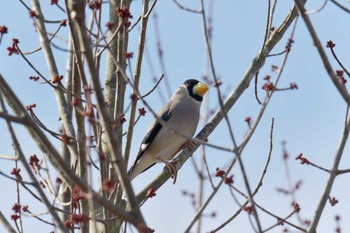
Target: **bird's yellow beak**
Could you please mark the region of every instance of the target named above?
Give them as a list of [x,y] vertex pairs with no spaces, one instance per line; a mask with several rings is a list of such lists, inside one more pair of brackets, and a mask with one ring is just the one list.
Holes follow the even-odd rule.
[[204,84],[206,83],[198,82],[193,88],[193,93],[195,94],[203,97],[206,92],[207,92],[209,88],[208,85]]

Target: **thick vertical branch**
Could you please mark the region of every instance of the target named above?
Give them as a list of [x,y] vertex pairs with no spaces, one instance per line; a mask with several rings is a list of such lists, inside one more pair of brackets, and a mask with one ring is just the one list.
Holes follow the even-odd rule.
[[[52,78],[59,74],[51,48],[50,43],[46,29],[44,21],[43,11],[42,13],[41,9],[40,4],[38,0],[31,0],[32,5],[34,10],[38,16],[34,18],[35,20],[35,24],[37,28],[39,37],[40,37],[41,48],[44,54],[49,72],[49,73]],[[69,112],[67,103],[63,92],[59,88],[55,88],[54,91],[60,114],[61,119],[64,126],[64,132],[70,137],[75,138],[75,134],[74,129]],[[73,140],[68,146],[72,158],[75,158],[77,154],[77,149],[76,144]],[[59,82],[55,85],[61,85]]]
[[[119,18],[116,13],[116,9],[120,7],[120,0],[109,0],[109,22],[112,26],[108,33],[107,38],[109,42],[107,51],[106,72],[104,86],[104,97],[109,114],[112,116],[114,109],[115,105],[114,104],[116,96],[116,71],[117,67],[114,61],[117,56],[117,44],[119,33],[114,34],[119,24]],[[110,156],[110,149],[108,145],[105,140],[101,140],[99,144],[99,149],[101,154],[103,152],[105,159],[100,161],[100,176],[101,184],[107,180],[111,178],[109,174]],[[114,229],[115,221],[108,221],[105,225],[106,231],[111,231]],[[104,208],[104,216],[107,220],[112,217],[109,211]],[[106,197],[109,195],[103,191],[103,195]],[[102,139],[105,138],[105,134],[102,134]]]
[[102,125],[104,129],[104,133],[106,136],[107,143],[111,150],[111,156],[113,160],[113,167],[116,169],[120,183],[128,198],[131,208],[134,212],[137,225],[141,224],[145,225],[145,222],[139,208],[134,192],[130,183],[129,177],[126,171],[126,167],[125,162],[123,158],[120,153],[119,154],[114,144],[117,142],[117,136],[114,131],[112,126],[111,119],[112,119],[107,108],[101,89],[100,81],[97,77],[96,73],[97,71],[94,66],[92,54],[86,30],[85,29],[85,22],[84,1],[80,0],[70,0],[69,3],[69,7],[71,11],[75,16],[73,19],[75,23],[79,38],[80,50],[83,51],[84,55],[86,59],[87,67],[89,71],[91,76],[92,82],[96,91],[96,95],[97,107]]
[[[74,111],[76,127],[77,158],[72,165],[77,170],[76,172],[83,181],[88,185],[88,165],[87,160],[88,152],[86,146],[85,118],[83,114],[85,112],[81,101],[82,97],[81,95],[82,89],[87,90],[88,84],[85,72],[83,66],[83,56],[76,52],[81,48],[79,48],[77,32],[74,24],[69,20],[70,37],[70,41],[69,41],[71,49],[70,51],[76,51],[69,54],[71,62],[70,67],[71,72],[69,73],[72,84],[71,90],[74,96],[73,104],[74,101]],[[88,200],[81,200],[81,211],[83,215],[89,216]],[[91,103],[87,103],[87,109],[86,111],[89,117],[91,117],[93,113],[93,109],[90,107]],[[82,231],[87,232],[89,231],[89,224],[82,223]],[[90,97],[90,92],[85,90],[85,98],[88,100]],[[67,6],[67,0],[66,5],[69,19],[71,13]],[[95,138],[97,135],[94,129],[94,131]],[[94,128],[94,123],[90,121],[92,123]]]
[[[82,180],[88,184],[89,183],[88,174],[88,152],[86,143],[85,120],[85,116],[83,115],[84,109],[81,101],[78,102],[74,108],[74,113],[76,121],[76,140],[77,144],[78,160],[77,173]],[[76,99],[81,99],[81,89],[82,91],[80,77],[76,71],[73,77],[73,92]],[[85,199],[81,201],[82,213],[87,216],[89,216],[88,200]],[[89,232],[88,224],[84,223],[82,225],[82,232]],[[77,64],[74,70],[77,70]],[[93,111],[92,109],[88,111]]]
[[[115,123],[116,140],[114,146],[118,157],[123,158],[123,123],[120,119],[124,116],[124,109],[125,97],[126,85],[127,83],[124,77],[125,72],[127,67],[126,58],[125,53],[126,55],[128,44],[128,39],[129,37],[127,24],[128,18],[120,17],[119,23],[120,29],[117,34],[119,36],[116,38],[117,46],[117,50],[116,57],[113,57],[116,67],[116,93],[114,102],[114,106],[113,119]],[[124,188],[123,185],[118,185],[115,195],[115,203],[120,205]],[[110,179],[115,180],[119,180],[117,175],[118,173],[115,166],[110,167]],[[120,0],[120,8],[125,9],[130,9],[131,0]],[[123,221],[116,222],[118,232]],[[126,172],[127,166],[127,162],[125,162],[124,168]]]
[[[146,31],[147,27],[148,19],[149,16],[146,16],[146,15],[148,11],[149,0],[144,0],[143,2],[143,6],[141,18],[141,26],[138,45],[138,50],[137,54],[134,74],[133,85],[133,96],[138,96],[138,90],[141,72],[141,69],[144,49],[146,36]],[[128,127],[126,143],[124,157],[127,165],[129,158],[130,154],[130,150],[132,143],[133,132],[136,112],[137,106],[137,98],[132,98],[132,101],[130,110],[130,114],[128,123]]]
[[[123,146],[123,123],[121,119],[124,117],[124,109],[125,97],[126,85],[127,83],[124,76],[126,69],[126,59],[125,55],[127,50],[128,36],[128,29],[126,25],[128,18],[121,17],[119,23],[121,26],[118,32],[117,45],[117,53],[114,62],[117,62],[116,77],[116,93],[114,103],[114,110],[113,114],[114,126],[116,134],[116,140],[114,144],[115,150],[118,157],[123,158],[123,154],[122,150]],[[121,199],[122,195],[123,187],[119,185],[115,194],[116,198],[116,202],[119,203]],[[117,174],[115,166],[110,167],[110,179],[115,180],[119,180]],[[131,2],[130,0],[121,1],[121,8],[129,9]],[[125,162],[125,170],[128,168]]]
[[[72,53],[67,53],[66,73],[65,88],[71,93],[73,93],[72,89],[73,81],[72,82],[74,70],[73,60],[74,54]],[[61,200],[65,203],[66,203],[70,202],[71,198],[71,193],[69,188],[66,183],[62,183],[59,190],[59,194],[60,200]],[[73,165],[71,159],[71,157],[69,153],[67,145],[65,143],[61,143],[61,151],[63,160],[68,164],[71,164],[72,167]],[[69,219],[69,215],[67,214],[70,210],[70,206],[68,205],[61,206],[61,207],[65,212],[61,212],[61,218],[64,220]],[[67,95],[66,100],[67,104],[72,102],[72,96],[68,95]],[[73,48],[72,40],[69,40],[69,42],[68,47],[71,52]],[[69,110],[69,113],[72,117],[72,108],[71,106],[67,109]]]
[[[119,33],[115,36],[113,32],[114,32],[119,24],[119,19],[116,13],[116,9],[120,7],[120,1],[116,0],[109,0],[109,22],[113,25],[108,33],[108,41],[111,41],[109,44],[109,48],[107,54],[106,72],[104,93],[106,104],[111,115],[114,111],[114,104],[116,92],[116,71],[117,67],[113,59],[117,57],[117,44]],[[115,39],[111,40],[112,36]]]

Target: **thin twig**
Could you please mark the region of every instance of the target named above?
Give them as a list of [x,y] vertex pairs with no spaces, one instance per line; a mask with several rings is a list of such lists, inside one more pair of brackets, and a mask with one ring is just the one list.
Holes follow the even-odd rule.
[[199,14],[203,11],[201,10],[196,10],[185,7],[178,2],[177,0],[173,0],[174,3],[182,10],[183,10],[193,13],[197,13]]
[[270,20],[272,20],[271,11],[271,0],[268,0],[267,15],[266,21],[265,32],[264,38],[260,52],[261,50],[261,53],[264,49],[266,44],[266,42],[268,39],[270,35],[272,21]]
[[323,4],[317,9],[305,12],[305,14],[309,15],[317,13],[323,10],[325,7],[328,1],[329,0],[324,0]]
[[333,46],[331,46],[330,49],[333,56],[336,60],[337,62],[341,67],[346,74],[347,74],[348,78],[350,78],[350,74],[349,72],[339,59],[336,54],[334,50]]
[[156,83],[151,90],[142,96],[140,97],[138,97],[138,99],[142,99],[146,97],[152,93],[157,87],[160,83],[164,77],[164,74],[162,74]]
[[255,76],[254,83],[254,91],[256,99],[259,105],[260,105],[262,104],[259,98],[258,93],[257,87],[258,83],[258,78],[259,72],[257,72]]
[[59,89],[59,86],[53,85],[50,80],[49,80],[42,75],[39,71],[27,58],[21,50],[17,44],[16,47],[16,48],[19,53],[22,57],[33,70],[48,84],[53,88],[55,89]]
[[286,53],[286,50],[283,51],[278,53],[273,54],[269,54],[268,57],[278,56]]
[[131,32],[138,24],[141,20],[141,16],[139,16],[137,20],[135,22],[128,30],[128,32]]
[[98,57],[102,56],[101,55],[105,50],[106,49],[108,48],[115,38],[120,30],[122,28],[123,24],[119,24],[118,26],[112,35],[109,39],[109,40],[103,48],[94,56]]
[[19,0],[25,8],[29,11],[32,9],[22,0]]
[[[136,97],[138,92],[139,84],[140,80],[143,57],[145,44],[147,28],[148,24],[149,14],[147,16],[147,12],[151,9],[149,9],[149,1],[145,0],[147,1],[143,1],[143,6],[141,16],[141,26],[138,45],[136,61],[134,73],[133,84],[133,95]],[[129,117],[128,128],[126,143],[124,154],[124,158],[127,166],[129,160],[133,134],[134,128],[134,124],[136,112],[137,104],[137,100],[136,98],[132,98],[131,106],[130,111]],[[162,75],[159,82],[160,82],[164,75]],[[156,4],[156,1],[152,2]]]
[[286,220],[293,216],[296,212],[297,211],[293,211],[284,218],[283,219],[277,215],[274,214],[267,210],[261,206],[257,204],[257,206],[260,210],[277,219],[277,223],[266,229],[262,232],[267,232],[271,229],[284,223],[291,226],[292,227],[300,231],[301,232],[307,232],[307,230],[288,221]]
[[55,226],[55,224],[46,220],[45,220],[42,218],[37,215],[39,214],[33,214],[31,211],[27,210],[27,213],[28,211],[30,217],[33,217],[39,221],[51,226]]
[[337,6],[344,11],[348,13],[350,13],[350,9],[347,8],[342,5],[335,0],[329,0]]
[[64,7],[62,7],[57,3],[54,4],[64,13],[66,13],[66,11],[62,8]]
[[[273,24],[273,22],[275,11],[277,4],[277,0],[273,0],[275,1],[273,2],[270,15],[271,15],[270,18],[271,27]],[[270,34],[269,36],[271,36]],[[271,29],[272,31],[272,28]],[[270,32],[271,34],[271,31]]]
[[308,159],[307,165],[310,165],[314,167],[327,173],[330,173],[330,170],[322,167],[312,162],[311,163]]
[[[49,38],[50,43],[54,37],[55,39],[55,37],[59,31],[62,27],[62,24],[60,24],[56,31],[52,34],[51,38]],[[32,54],[41,50],[41,47],[38,47],[38,48],[28,52],[23,52],[24,55],[28,55]]]
[[149,18],[149,17],[155,6],[157,2],[157,0],[153,0],[153,1],[150,7],[149,8],[148,12],[142,17],[148,18]]
[[348,173],[350,173],[350,169],[341,169],[343,170],[338,170],[337,173],[338,175]]

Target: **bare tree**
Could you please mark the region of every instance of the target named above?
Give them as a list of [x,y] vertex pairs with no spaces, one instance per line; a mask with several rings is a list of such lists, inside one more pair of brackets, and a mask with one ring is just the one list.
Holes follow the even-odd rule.
[[[267,0],[259,11],[265,15],[263,37],[256,40],[259,44],[250,64],[239,81],[221,75],[217,64],[221,61],[215,55],[214,32],[218,25],[214,24],[214,7],[217,2],[200,0],[193,8],[189,2],[176,0],[165,2],[143,0],[138,2],[139,10],[131,0],[89,1],[76,0],[26,1],[19,0],[16,7],[28,13],[40,46],[34,50],[23,38],[12,38],[12,44],[7,47],[8,59],[16,57],[16,61],[29,68],[29,82],[38,86],[55,99],[55,106],[50,106],[50,111],[56,111],[59,117],[49,122],[40,115],[44,112],[39,104],[20,100],[20,86],[9,84],[12,78],[0,75],[0,107],[1,133],[5,139],[4,151],[0,150],[0,159],[13,167],[0,167],[0,176],[16,186],[8,189],[15,197],[10,216],[5,215],[8,211],[0,207],[0,223],[9,232],[25,232],[29,223],[23,220],[25,216],[44,228],[60,232],[154,232],[152,224],[147,221],[149,212],[142,214],[141,209],[146,202],[160,202],[155,196],[172,175],[167,166],[151,181],[142,184],[142,190],[136,193],[127,173],[134,152],[139,146],[135,136],[140,119],[146,114],[156,118],[157,109],[148,98],[153,94],[163,103],[171,94],[171,72],[168,72],[160,33],[171,33],[171,27],[165,29],[160,27],[157,11],[160,4],[171,5],[175,11],[199,20],[205,52],[203,81],[211,86],[210,100],[206,100],[202,116],[203,126],[192,141],[195,146],[187,146],[172,162],[180,174],[185,163],[192,163],[192,171],[198,184],[197,190],[184,190],[181,202],[187,198],[191,199],[194,215],[180,225],[184,232],[204,232],[233,231],[231,225],[244,220],[243,232],[322,232],[320,221],[327,211],[326,206],[337,206],[339,201],[333,194],[336,180],[349,172],[349,168],[340,169],[348,137],[350,120],[348,113],[350,99],[346,86],[346,77],[350,77],[342,58],[338,57],[333,40],[321,41],[310,17],[321,14],[331,6],[337,12],[348,15],[348,4],[325,0],[319,9],[306,11],[303,0],[288,3],[290,8],[284,15],[278,11],[278,1]],[[308,166],[308,171],[322,172],[323,182],[318,185],[320,191],[312,194],[312,198],[318,202],[309,213],[304,211],[300,196],[310,195],[308,189],[301,188],[303,180],[295,180],[286,141],[277,145],[282,150],[276,152],[276,128],[280,118],[266,116],[271,102],[283,93],[291,94],[299,91],[299,83],[283,81],[288,61],[294,50],[294,42],[300,25],[305,25],[304,36],[313,42],[305,46],[313,49],[331,82],[339,97],[338,101],[345,104],[339,145],[329,156],[334,161],[322,166],[300,151],[294,156],[295,161]],[[277,175],[285,178],[284,186],[276,186],[272,192],[288,200],[289,208],[277,209],[266,200],[274,199],[263,189],[269,189],[273,179],[269,174],[277,160],[282,168]],[[254,101],[255,117],[247,116],[241,120],[245,125],[238,131],[234,125],[231,113],[234,105],[247,95]],[[252,170],[247,158],[253,160],[249,148],[258,144],[254,137],[264,142],[264,150],[258,160],[264,162]],[[221,165],[209,163],[209,154],[229,155]],[[4,25],[0,27],[0,47],[5,48],[4,40],[13,29]],[[172,210],[157,213],[157,219],[173,218],[176,225],[177,218]],[[214,222],[212,229],[205,229],[205,222],[216,218],[220,210],[226,208],[225,214]],[[332,223],[336,232],[342,232],[340,215],[336,215]],[[224,127],[219,140],[211,138],[220,125]],[[150,33],[154,37],[157,45],[154,50],[147,42]],[[27,152],[26,144],[36,147],[40,154]],[[208,214],[211,205],[218,202],[223,206]],[[33,99],[46,98],[29,89]],[[265,124],[265,137],[257,133],[259,127]],[[198,148],[201,156],[191,157]],[[273,154],[282,154],[282,160],[278,160]],[[264,75],[266,67],[271,67],[270,73]],[[176,227],[169,226],[169,232],[175,232]],[[149,22],[154,23],[151,33]],[[141,84],[144,79],[148,90]],[[282,112],[274,109],[274,115]],[[161,70],[155,72],[154,65]],[[175,128],[173,133],[181,135]],[[235,59],[239,59],[239,55],[234,54]],[[132,34],[137,40],[131,40]],[[332,66],[340,67],[336,71]],[[166,122],[160,122],[167,128]],[[42,215],[38,210],[45,210]]]

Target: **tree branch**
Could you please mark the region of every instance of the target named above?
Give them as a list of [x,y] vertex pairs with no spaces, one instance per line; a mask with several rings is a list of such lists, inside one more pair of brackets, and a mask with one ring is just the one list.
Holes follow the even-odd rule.
[[[39,0],[31,0],[32,5],[34,10],[39,17],[34,17],[35,21],[35,24],[37,28],[39,37],[40,37],[41,47],[44,54],[51,78],[52,78],[59,74],[56,64],[54,56],[51,49],[50,42],[46,29],[44,21],[44,17],[40,4]],[[76,137],[74,129],[69,112],[67,109],[67,103],[63,92],[54,88],[54,91],[60,114],[65,131],[69,137]],[[76,143],[72,142],[68,147],[72,157],[77,156],[77,148]],[[59,81],[56,85],[60,85]]]
[[16,231],[15,230],[7,220],[5,216],[3,215],[1,211],[0,212],[0,222],[4,227],[7,231],[9,233],[16,233]]
[[146,14],[147,14],[149,1],[145,0],[144,2],[143,0],[143,6],[141,16],[141,26],[138,45],[138,50],[137,54],[134,74],[133,83],[133,94],[134,98],[132,98],[132,99],[128,124],[127,136],[125,148],[124,157],[127,165],[128,163],[130,154],[130,150],[132,143],[132,139],[134,127],[135,118],[137,106],[137,99],[140,77],[141,73],[141,69],[143,57],[145,43],[146,37],[147,26],[149,15],[147,17]]

